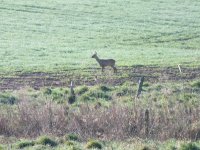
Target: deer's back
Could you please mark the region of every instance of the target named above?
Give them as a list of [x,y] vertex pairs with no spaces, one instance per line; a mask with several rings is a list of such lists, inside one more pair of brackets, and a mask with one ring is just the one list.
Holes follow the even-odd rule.
[[115,64],[115,60],[113,59],[101,59],[100,61],[100,65],[103,66],[114,66]]

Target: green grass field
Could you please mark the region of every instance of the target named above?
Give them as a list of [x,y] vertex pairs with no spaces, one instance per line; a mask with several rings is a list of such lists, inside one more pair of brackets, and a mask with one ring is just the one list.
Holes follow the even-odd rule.
[[199,16],[200,12],[200,1],[180,0],[175,1],[173,0],[156,0],[152,1],[142,0],[128,0],[124,1],[120,0],[112,0],[108,1],[104,0],[66,0],[46,0],[42,1],[36,0],[31,0],[5,1],[1,0],[0,7],[1,20],[0,25],[0,72],[7,72],[24,71],[33,72],[35,71],[56,72],[61,70],[97,67],[96,61],[90,58],[93,52],[98,51],[100,58],[115,58],[118,66],[149,65],[164,66],[174,66],[178,64],[182,64],[188,66],[199,66],[200,62],[200,20]]
[[[130,150],[134,149],[139,150],[200,150],[200,101],[200,69],[200,0],[194,0],[61,0],[0,0],[0,136],[0,149],[60,150],[64,149],[77,150],[95,148],[106,150]],[[100,58],[115,58],[118,70],[116,74],[107,70],[102,74],[95,59],[90,58],[95,50]],[[136,97],[138,89],[138,79],[144,75],[144,84],[140,95]],[[72,80],[75,86],[73,91],[68,87]],[[177,68],[179,63],[182,68]]]

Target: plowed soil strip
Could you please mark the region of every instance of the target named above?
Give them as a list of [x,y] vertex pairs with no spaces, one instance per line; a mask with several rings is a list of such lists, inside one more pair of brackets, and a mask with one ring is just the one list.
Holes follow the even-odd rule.
[[21,74],[14,77],[8,77],[4,76],[0,77],[0,91],[7,90],[17,90],[21,88],[27,87],[31,87],[37,89],[44,87],[60,87],[69,86],[71,80],[73,80],[76,86],[81,85],[86,85],[91,86],[97,84],[105,84],[114,86],[123,84],[124,82],[129,81],[137,83],[138,79],[142,76],[144,76],[146,81],[153,83],[159,82],[163,82],[178,81],[176,82],[188,81],[196,79],[199,79],[200,75],[200,68],[182,68],[182,72],[180,73],[178,68],[166,67],[168,68],[150,67],[139,66],[137,67],[123,67],[119,68],[117,74],[113,74],[112,71],[107,70],[103,73],[101,73],[100,69],[84,69],[80,71],[87,74],[82,75],[77,69],[76,73],[72,74],[72,71],[64,71],[60,73],[41,73],[43,72],[29,73]]

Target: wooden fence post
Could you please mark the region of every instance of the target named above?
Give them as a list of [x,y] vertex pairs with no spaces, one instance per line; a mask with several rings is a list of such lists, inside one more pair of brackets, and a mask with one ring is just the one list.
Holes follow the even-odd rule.
[[52,107],[51,100],[48,104],[48,108],[49,118],[49,129],[51,130],[53,126],[53,119],[52,121],[53,116]]
[[147,108],[145,111],[145,134],[148,139],[149,136],[149,110]]
[[182,72],[180,64],[178,64],[178,68],[181,75]]
[[142,76],[139,80],[138,85],[137,96],[136,97],[138,98],[142,91],[143,81],[144,83],[144,77]]
[[68,101],[69,105],[70,104],[74,103],[76,99],[74,89],[73,81],[71,81],[70,88],[70,95]]
[[192,131],[192,108],[189,108],[189,113],[188,111],[189,118],[188,122],[189,130],[189,136],[190,140],[195,139],[196,141],[196,134],[194,137],[193,135],[191,131]]

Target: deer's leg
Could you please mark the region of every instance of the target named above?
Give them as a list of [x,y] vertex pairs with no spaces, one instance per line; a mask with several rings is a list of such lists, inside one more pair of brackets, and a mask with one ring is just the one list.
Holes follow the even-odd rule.
[[113,68],[115,74],[116,72],[117,74],[117,68],[114,66],[110,66]]
[[104,66],[102,66],[102,72],[104,72]]
[[117,73],[117,69],[118,68],[114,67],[114,72]]

